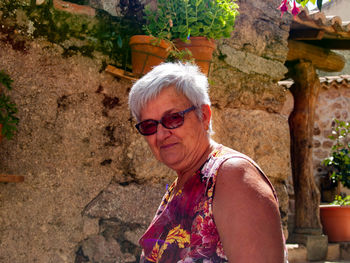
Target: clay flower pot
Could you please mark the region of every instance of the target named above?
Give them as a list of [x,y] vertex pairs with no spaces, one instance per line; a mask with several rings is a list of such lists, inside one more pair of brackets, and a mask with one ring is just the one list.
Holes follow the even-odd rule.
[[158,65],[166,60],[169,54],[171,48],[171,44],[165,40],[157,39],[157,38],[145,35],[135,35],[130,38],[129,44],[131,48],[132,67],[132,71],[137,77],[141,77],[151,70],[153,67]]
[[320,216],[323,229],[328,238],[329,242],[346,242],[350,241],[350,206],[330,205],[320,205]]
[[212,55],[215,48],[215,44],[214,40],[206,38],[207,37],[190,37],[188,43],[183,41],[179,39],[175,39],[174,42],[176,48],[181,51],[187,49],[192,53],[192,55],[195,60],[195,62],[201,70],[203,74],[208,75],[210,68],[210,67],[212,60]]

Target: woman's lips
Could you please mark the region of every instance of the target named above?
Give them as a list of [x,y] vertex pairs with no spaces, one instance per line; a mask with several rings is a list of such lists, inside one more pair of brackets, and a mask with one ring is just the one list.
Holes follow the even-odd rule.
[[160,149],[167,149],[172,147],[178,143],[166,143],[168,144],[164,144],[160,146]]

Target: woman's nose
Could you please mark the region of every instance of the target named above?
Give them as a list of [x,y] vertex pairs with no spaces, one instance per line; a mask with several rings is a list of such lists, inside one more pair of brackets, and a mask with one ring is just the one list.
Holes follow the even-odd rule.
[[157,138],[158,140],[162,140],[166,138],[172,134],[171,129],[169,129],[165,128],[162,124],[158,124],[157,131]]

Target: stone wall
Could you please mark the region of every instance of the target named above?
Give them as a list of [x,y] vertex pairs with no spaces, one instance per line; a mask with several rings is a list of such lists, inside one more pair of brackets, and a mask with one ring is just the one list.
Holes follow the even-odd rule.
[[[343,77],[335,77],[321,78],[321,85],[322,87],[318,98],[315,117],[313,154],[314,172],[315,178],[320,186],[320,188],[331,188],[329,184],[326,184],[325,180],[328,176],[327,171],[322,164],[322,161],[329,156],[334,141],[328,138],[331,134],[332,130],[333,120],[336,119],[343,121],[350,121],[350,79],[348,75]],[[328,196],[327,192],[323,192],[323,201],[332,201],[334,196]],[[321,186],[321,181],[324,184]]]
[[[62,47],[43,39],[27,39],[18,34],[24,48],[17,50],[6,36],[6,32],[1,32],[0,39],[0,69],[4,69],[14,79],[13,90],[10,94],[18,105],[20,122],[18,132],[12,141],[2,141],[0,147],[3,153],[0,157],[1,173],[22,175],[26,178],[22,184],[0,184],[0,262],[138,262],[140,251],[137,241],[150,222],[168,183],[175,178],[174,173],[154,160],[143,139],[137,134],[127,107],[127,96],[132,83],[126,80],[115,78],[103,71],[103,63],[107,58],[98,53],[92,58],[83,57],[79,54],[64,58]],[[287,92],[276,83],[287,70],[283,65],[287,51],[287,41],[290,17],[286,16],[281,20],[277,0],[259,1],[240,1],[240,13],[232,39],[217,41],[217,49],[210,77],[213,118],[214,140],[243,152],[254,158],[270,178],[277,190],[280,201],[282,219],[286,227],[288,197],[286,190],[286,180],[291,173],[290,162],[288,117],[292,106],[286,103]]]

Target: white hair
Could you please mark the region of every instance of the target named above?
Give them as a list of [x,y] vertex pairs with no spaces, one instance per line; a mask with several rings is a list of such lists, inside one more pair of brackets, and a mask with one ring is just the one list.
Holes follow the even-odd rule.
[[[210,99],[208,93],[208,86],[209,88],[207,77],[199,71],[198,67],[189,63],[184,64],[179,62],[174,63],[163,63],[155,67],[133,85],[129,94],[129,107],[133,115],[139,123],[140,119],[140,115],[142,110],[148,102],[158,96],[162,89],[173,85],[178,92],[184,94],[196,108],[196,114],[200,119],[202,118],[201,105],[211,105]],[[211,132],[211,124],[210,122],[209,132]]]

